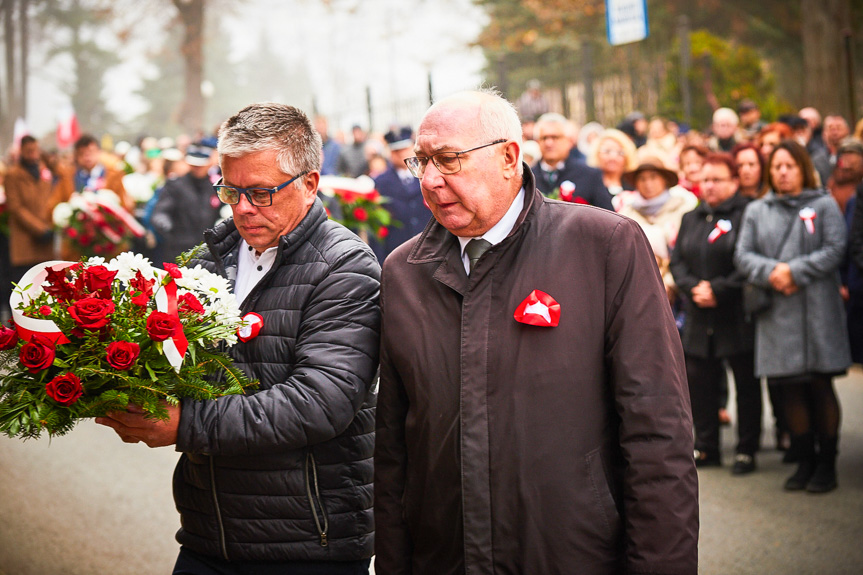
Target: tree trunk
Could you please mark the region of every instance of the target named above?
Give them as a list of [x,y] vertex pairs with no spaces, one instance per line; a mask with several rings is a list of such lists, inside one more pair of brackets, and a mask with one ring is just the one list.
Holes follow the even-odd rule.
[[178,10],[184,26],[184,36],[181,49],[185,66],[185,81],[184,98],[181,105],[180,122],[186,132],[193,136],[199,131],[203,129],[204,107],[204,100],[201,90],[201,86],[203,78],[203,37],[205,0],[172,0]]
[[28,62],[29,58],[29,17],[28,13],[30,0],[19,0],[20,51],[19,67],[20,79],[20,84],[18,94],[21,117],[26,117],[27,109],[28,76],[29,70]]
[[3,120],[0,124],[0,141],[6,143],[11,142],[15,121],[18,116],[18,109],[16,101],[18,90],[17,85],[18,77],[15,64],[17,50],[14,12],[15,0],[3,0],[2,9],[4,36],[5,66],[6,87],[4,104],[5,112],[2,116]]
[[805,106],[815,106],[823,115],[836,114],[845,114],[849,105],[847,97],[846,57],[844,51],[842,29],[851,26],[850,0],[801,0],[802,26],[804,73],[801,79],[804,89]]

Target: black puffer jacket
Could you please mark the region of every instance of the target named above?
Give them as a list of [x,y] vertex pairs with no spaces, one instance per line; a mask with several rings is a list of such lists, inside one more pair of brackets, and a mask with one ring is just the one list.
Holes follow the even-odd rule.
[[[378,305],[380,269],[371,250],[352,233],[328,219],[319,199],[294,231],[281,238],[275,265],[243,302],[242,314],[254,311],[264,318],[259,336],[230,348],[236,364],[250,376],[260,380],[261,387],[247,396],[227,396],[214,401],[184,401],[176,448],[183,453],[174,475],[174,497],[183,523],[176,540],[194,551],[228,560],[275,561],[306,560],[336,561],[365,559],[373,554],[372,496],[374,427],[380,320]],[[241,238],[231,219],[204,233],[210,251],[193,262],[235,281]]]

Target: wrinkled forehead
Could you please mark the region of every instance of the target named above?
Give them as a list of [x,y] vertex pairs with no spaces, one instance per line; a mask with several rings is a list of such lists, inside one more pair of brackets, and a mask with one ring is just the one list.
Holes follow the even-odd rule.
[[480,130],[480,122],[479,107],[466,102],[454,101],[439,104],[429,110],[421,122],[417,132],[415,151],[430,154],[445,151],[460,150],[477,140]]

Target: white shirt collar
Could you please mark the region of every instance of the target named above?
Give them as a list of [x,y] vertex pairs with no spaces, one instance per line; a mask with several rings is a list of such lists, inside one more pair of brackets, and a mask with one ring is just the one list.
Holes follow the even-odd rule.
[[240,247],[237,275],[234,292],[240,306],[247,296],[258,283],[269,271],[273,265],[278,250],[278,246],[269,248],[258,256],[256,251],[242,239]]
[[540,162],[540,166],[543,171],[550,172],[556,170],[562,170],[565,166],[565,161],[561,161],[554,166],[552,166],[543,160]]
[[[478,238],[488,240],[492,245],[496,245],[505,239],[513,229],[518,218],[524,207],[525,197],[525,191],[522,187],[504,215],[494,226]],[[458,237],[460,245],[462,259],[466,272],[469,272],[469,261],[465,253],[465,247],[469,241],[476,238],[468,237]]]

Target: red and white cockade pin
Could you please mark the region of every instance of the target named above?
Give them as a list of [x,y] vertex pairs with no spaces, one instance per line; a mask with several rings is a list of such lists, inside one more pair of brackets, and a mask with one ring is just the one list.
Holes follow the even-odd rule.
[[246,342],[258,336],[263,325],[263,320],[262,316],[255,312],[251,312],[243,316],[243,325],[237,329],[238,339],[243,342]]
[[799,215],[800,219],[803,220],[805,226],[808,233],[813,234],[815,233],[814,220],[817,214],[813,208],[807,206],[800,210]]
[[514,316],[515,320],[525,324],[544,327],[554,327],[558,326],[560,318],[560,305],[553,297],[546,293],[539,290],[533,290],[519,305],[515,311]]
[[576,185],[570,180],[566,180],[560,184],[560,199],[569,202],[573,202],[573,195],[576,189]]
[[714,228],[708,236],[708,240],[711,244],[717,240],[721,236],[731,231],[732,225],[730,221],[725,219],[720,219],[716,224]]

